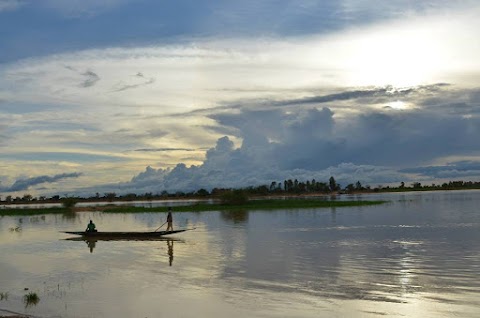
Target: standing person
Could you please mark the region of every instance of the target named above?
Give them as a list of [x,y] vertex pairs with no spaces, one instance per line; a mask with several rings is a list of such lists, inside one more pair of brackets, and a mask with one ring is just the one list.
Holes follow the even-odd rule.
[[173,219],[171,211],[173,209],[170,207],[168,208],[167,223],[168,223],[166,231],[173,231]]
[[87,224],[86,232],[97,232],[96,227],[92,220],[91,219],[88,225]]

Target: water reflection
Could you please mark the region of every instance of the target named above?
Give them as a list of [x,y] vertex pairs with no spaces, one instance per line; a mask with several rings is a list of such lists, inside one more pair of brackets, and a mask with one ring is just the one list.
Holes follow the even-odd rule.
[[246,223],[248,220],[249,212],[246,210],[234,210],[232,211],[221,211],[220,214],[223,220],[237,224]]
[[[0,291],[13,293],[6,305],[15,310],[23,309],[21,299],[25,282],[33,289],[44,284],[48,286],[64,286],[60,298],[58,293],[40,292],[41,305],[28,310],[40,317],[156,317],[160,311],[166,316],[191,318],[200,316],[240,318],[245,317],[379,317],[478,317],[480,289],[480,215],[478,211],[479,191],[463,199],[446,194],[398,195],[399,199],[383,206],[328,209],[313,209],[192,213],[179,213],[177,219],[183,226],[197,227],[196,231],[182,233],[179,240],[172,237],[152,240],[125,240],[98,238],[92,241],[77,237],[68,239],[60,231],[81,228],[91,218],[103,229],[129,228],[136,231],[157,228],[164,220],[164,214],[109,214],[82,212],[74,220],[49,214],[45,220],[13,217],[0,218],[0,254],[10,257],[0,257]],[[7,229],[21,224],[22,232],[12,233]],[[185,302],[190,306],[177,306]]]
[[172,266],[173,260],[173,249],[174,241],[172,240],[166,240],[167,242],[167,247],[169,259],[169,266]]
[[89,240],[84,241],[86,242],[89,249],[90,249],[90,253],[93,253],[93,249],[97,246],[96,245],[97,240],[93,239]]
[[88,238],[82,237],[72,237],[64,240],[71,241],[81,241],[85,242],[91,254],[96,249],[98,241],[148,241],[155,242],[162,241],[166,242],[167,252],[168,257],[169,261],[169,266],[172,266],[174,257],[174,242],[178,242],[185,243],[185,241],[180,239],[174,238],[161,238],[163,237],[157,238],[137,238],[131,239],[127,238],[109,237]]

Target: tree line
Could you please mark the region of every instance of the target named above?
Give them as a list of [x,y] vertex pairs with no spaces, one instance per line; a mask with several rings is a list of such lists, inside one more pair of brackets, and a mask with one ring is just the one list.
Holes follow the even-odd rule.
[[97,193],[93,196],[87,197],[78,197],[66,195],[63,196],[57,195],[50,197],[43,196],[35,197],[30,194],[25,194],[21,197],[8,195],[4,197],[0,196],[0,202],[5,204],[24,203],[55,203],[62,202],[67,205],[73,202],[99,202],[151,200],[156,200],[180,198],[220,198],[233,191],[240,191],[249,196],[286,195],[317,194],[347,194],[358,193],[381,192],[422,191],[445,190],[472,189],[480,189],[480,182],[466,181],[451,181],[440,184],[423,185],[419,182],[414,182],[409,185],[402,182],[397,186],[384,186],[380,185],[373,188],[368,185],[364,186],[361,182],[351,183],[342,188],[332,175],[327,182],[316,181],[315,179],[303,181],[288,179],[281,181],[273,181],[268,185],[251,186],[237,189],[227,188],[214,188],[210,191],[203,188],[195,191],[185,192],[181,191],[169,192],[165,190],[156,194],[149,192],[142,194],[131,193],[119,195],[114,192],[108,192],[103,194]]

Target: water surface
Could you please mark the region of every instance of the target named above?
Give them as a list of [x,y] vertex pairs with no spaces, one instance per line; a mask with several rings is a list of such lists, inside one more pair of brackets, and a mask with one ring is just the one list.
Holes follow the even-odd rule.
[[[480,200],[480,191],[451,191],[398,194],[364,195],[364,199],[386,199],[390,202],[380,206],[325,209],[184,213],[174,213],[174,227],[193,228],[197,230],[175,235],[167,240],[143,241],[100,241],[66,240],[69,236],[59,232],[67,230],[83,230],[91,217],[102,230],[154,230],[165,221],[165,213],[111,214],[84,212],[73,215],[52,215],[0,217],[0,293],[8,293],[8,298],[0,301],[0,308],[41,317],[305,317],[477,317],[480,310],[480,214],[477,210]],[[36,305],[24,303],[23,296],[30,292],[36,292],[41,299]],[[356,197],[342,196],[346,200]]]

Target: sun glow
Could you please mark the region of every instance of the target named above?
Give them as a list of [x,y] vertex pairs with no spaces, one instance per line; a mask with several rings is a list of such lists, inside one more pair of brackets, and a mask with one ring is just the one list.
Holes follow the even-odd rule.
[[389,107],[396,110],[404,110],[409,108],[408,104],[402,101],[397,101],[399,100],[392,102],[391,102],[387,104],[387,107]]
[[352,85],[391,85],[399,87],[412,86],[438,81],[438,75],[445,67],[449,60],[448,53],[434,28],[428,28],[420,26],[408,28],[396,26],[386,30],[378,29],[372,29],[352,37],[350,57],[347,64],[350,75],[349,79]]

